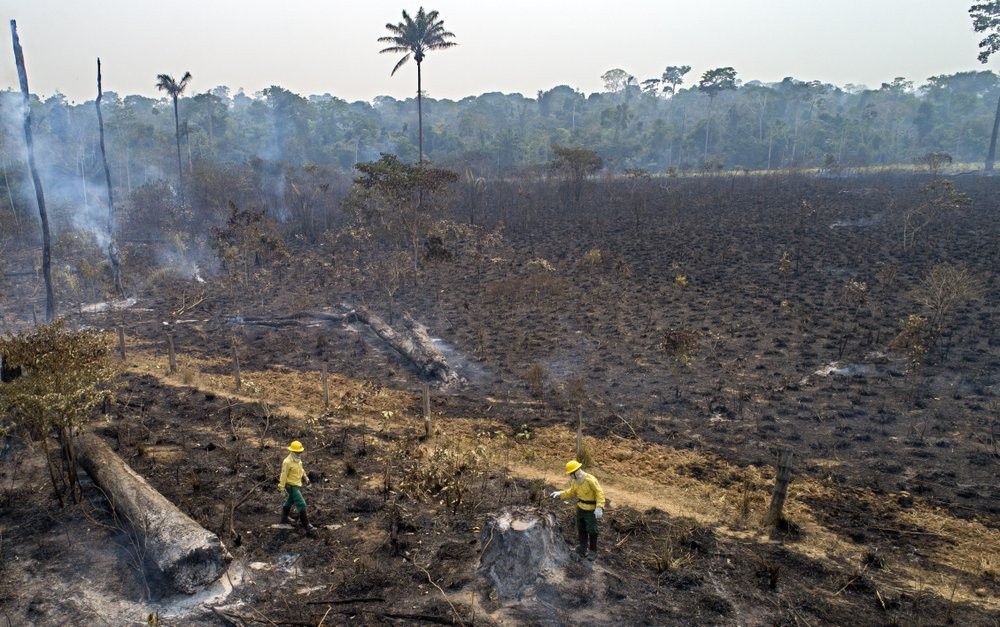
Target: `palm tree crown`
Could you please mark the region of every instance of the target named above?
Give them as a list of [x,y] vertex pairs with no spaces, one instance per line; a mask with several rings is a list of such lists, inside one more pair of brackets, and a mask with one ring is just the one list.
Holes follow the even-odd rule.
[[419,160],[422,164],[424,159],[423,144],[421,64],[428,51],[448,48],[458,44],[447,40],[455,35],[444,29],[443,21],[439,20],[437,11],[425,12],[424,8],[420,7],[414,20],[405,10],[402,11],[403,21],[397,24],[387,23],[386,27],[392,35],[380,37],[377,41],[390,44],[379,53],[405,53],[394,66],[391,75],[395,74],[398,69],[413,57],[417,64],[418,87],[417,92],[418,110]]
[[178,83],[172,76],[165,74],[161,74],[157,75],[157,81],[156,86],[158,90],[165,91],[175,100],[182,94],[192,77],[191,72],[186,72]]
[[456,35],[444,29],[443,21],[438,19],[438,11],[425,12],[424,8],[420,7],[414,20],[405,10],[402,11],[403,21],[397,24],[387,23],[386,27],[392,34],[378,38],[379,42],[393,44],[380,51],[380,53],[405,53],[392,70],[392,75],[413,56],[419,66],[428,51],[449,48],[458,44],[447,40]]

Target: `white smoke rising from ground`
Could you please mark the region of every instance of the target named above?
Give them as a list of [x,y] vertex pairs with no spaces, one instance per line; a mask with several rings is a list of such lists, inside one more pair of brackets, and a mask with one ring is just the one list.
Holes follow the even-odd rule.
[[[94,122],[76,120],[64,143],[39,131],[45,120],[37,113],[32,116],[33,145],[54,243],[62,236],[73,233],[90,235],[95,245],[105,254],[109,244],[107,190],[99,149],[96,113],[91,104]],[[10,168],[23,168],[27,189],[22,189],[22,211],[29,205],[32,209],[29,213],[37,217],[37,205],[28,173],[26,148],[23,130],[25,108],[18,92],[0,93],[0,119],[5,137],[13,139],[5,147]],[[204,242],[186,246],[179,239],[157,250],[154,256],[158,265],[180,277],[201,282],[218,271],[218,261]],[[143,183],[167,178],[158,166],[147,163],[131,171],[132,184],[137,187]],[[277,187],[283,197],[285,179],[281,176],[268,183]],[[122,206],[122,189],[116,188],[117,205]],[[149,239],[156,239],[157,234],[151,231],[143,235]]]
[[[34,152],[51,229],[55,236],[73,230],[91,233],[99,247],[105,249],[109,243],[107,228],[108,216],[106,187],[96,141],[90,142],[90,128],[82,128],[80,133],[69,136],[66,142],[58,142],[39,131],[44,122],[43,109],[32,114],[32,129]],[[0,101],[0,121],[3,125],[5,137],[15,139],[7,157],[12,168],[23,168],[25,179],[29,180],[26,146],[24,139],[24,123],[25,109],[19,94],[8,91]],[[28,185],[31,192],[24,200],[37,213],[37,203],[29,181]]]
[[156,257],[158,265],[181,278],[192,280],[201,283],[205,283],[205,276],[213,276],[218,272],[219,262],[212,252],[200,243],[192,247],[186,246],[170,245],[157,251]]

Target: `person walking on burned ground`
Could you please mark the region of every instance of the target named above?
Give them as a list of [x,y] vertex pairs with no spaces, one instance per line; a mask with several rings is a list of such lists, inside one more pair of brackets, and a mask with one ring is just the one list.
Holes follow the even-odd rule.
[[307,486],[310,481],[304,470],[301,458],[304,448],[300,441],[295,440],[288,447],[289,454],[282,463],[278,489],[286,498],[282,508],[280,524],[289,524],[289,516],[292,505],[296,507],[300,524],[309,536],[314,534],[315,527],[310,524],[306,510],[307,505],[302,493],[303,481]]
[[596,478],[582,470],[582,464],[574,459],[565,465],[566,473],[572,476],[572,484],[567,490],[555,491],[549,495],[554,499],[567,499],[577,497],[576,512],[576,524],[579,541],[577,552],[582,557],[586,557],[592,561],[596,559],[597,553],[598,520],[602,518],[605,505],[605,496],[600,484]]

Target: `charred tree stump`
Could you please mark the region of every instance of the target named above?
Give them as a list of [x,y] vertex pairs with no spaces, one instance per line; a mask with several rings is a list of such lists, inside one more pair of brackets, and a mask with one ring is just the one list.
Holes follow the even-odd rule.
[[792,467],[793,453],[788,449],[779,451],[778,456],[776,477],[769,508],[764,521],[768,527],[778,527],[784,524],[783,507],[786,499],[788,486],[790,482]]
[[562,569],[571,558],[566,542],[561,537],[555,517],[550,513],[530,507],[510,507],[487,517],[480,532],[480,557],[479,574],[499,598],[506,600],[537,598],[551,601],[559,596],[558,587]]
[[218,537],[205,529],[170,502],[127,465],[103,440],[92,434],[83,434],[77,439],[78,462],[105,494],[117,515],[127,523],[149,562],[163,574],[171,587],[182,593],[191,594],[214,582],[223,574],[231,557]]
[[119,351],[120,356],[123,362],[126,360],[126,349],[125,342],[124,327],[119,326],[117,330],[118,331]]

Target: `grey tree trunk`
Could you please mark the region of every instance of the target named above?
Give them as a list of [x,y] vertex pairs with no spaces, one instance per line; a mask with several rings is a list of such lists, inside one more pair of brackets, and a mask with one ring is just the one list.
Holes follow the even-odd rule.
[[1000,97],[998,97],[997,105],[988,154],[985,164],[985,171],[991,173],[993,172],[994,168],[997,140],[998,140],[998,131],[1000,131]]
[[421,64],[418,60],[417,62],[418,74],[418,90],[417,94],[418,104],[418,133],[419,155],[419,163],[424,163],[423,140],[422,107],[421,65]]
[[120,259],[115,242],[115,216],[113,200],[113,194],[110,171],[106,154],[103,119],[101,105],[103,95],[102,88],[101,63],[98,57],[97,62],[97,85],[98,93],[95,103],[99,125],[99,141],[106,181],[108,200],[108,219],[107,226],[109,242],[108,247],[108,255],[111,266],[115,290],[120,298],[124,298],[124,291],[121,280],[120,267]]
[[42,257],[42,268],[46,294],[46,302],[45,319],[46,323],[51,323],[55,315],[55,304],[51,273],[51,257],[50,234],[43,189],[35,161],[33,139],[31,128],[31,116],[29,90],[23,55],[16,28],[16,20],[11,20],[10,25],[13,43],[13,48],[22,96],[24,110],[23,117],[23,124],[26,143],[29,168],[35,191],[42,231],[43,252]]
[[180,510],[131,469],[103,440],[92,434],[79,435],[77,446],[79,463],[106,495],[117,515],[126,522],[135,536],[137,546],[145,558],[163,574],[171,587],[182,593],[191,594],[216,581],[224,572],[231,558],[218,536],[208,531]]
[[182,162],[179,123],[178,100],[178,94],[172,94],[175,123],[175,133],[177,154],[178,172],[178,193],[183,203],[184,200]]

